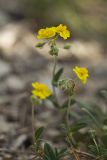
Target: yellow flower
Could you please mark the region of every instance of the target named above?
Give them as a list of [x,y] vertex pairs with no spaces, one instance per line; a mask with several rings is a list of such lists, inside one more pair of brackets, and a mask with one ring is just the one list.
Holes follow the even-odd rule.
[[63,25],[61,24],[55,27],[49,27],[42,29],[41,28],[38,32],[37,38],[42,39],[52,38],[53,37],[57,34],[58,34],[64,39],[66,39],[70,37],[70,31],[68,30],[66,25]]
[[56,32],[55,27],[49,27],[51,28],[40,29],[38,32],[37,38],[41,39],[45,39],[50,38],[55,36]]
[[70,37],[70,32],[67,28],[67,26],[60,24],[60,25],[56,27],[56,33],[57,33],[64,39],[66,39]]
[[41,99],[45,99],[51,95],[52,93],[50,89],[49,89],[47,85],[36,82],[34,82],[33,81],[32,86],[34,89],[32,91],[32,95],[36,96]]
[[76,66],[73,70],[76,74],[77,76],[82,82],[84,85],[87,81],[87,77],[88,79],[89,75],[87,68],[83,68]]

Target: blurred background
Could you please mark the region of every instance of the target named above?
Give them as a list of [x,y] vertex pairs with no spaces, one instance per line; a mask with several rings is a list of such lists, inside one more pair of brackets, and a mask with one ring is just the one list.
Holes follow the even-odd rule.
[[[51,87],[50,83],[52,67],[53,67],[53,59],[48,53],[49,48],[47,46],[40,50],[34,47],[38,41],[36,35],[38,29],[43,28],[49,26],[53,26],[61,24],[66,24],[71,32],[71,38],[67,41],[59,39],[58,44],[59,48],[60,46],[60,51],[58,59],[58,67],[65,67],[64,77],[71,77],[72,68],[76,65],[86,67],[89,69],[90,77],[86,86],[85,86],[78,82],[76,93],[78,98],[83,100],[94,101],[98,101],[99,98],[97,96],[101,89],[107,89],[107,28],[107,0],[38,0],[1,0],[0,3],[0,143],[1,147],[6,146],[11,149],[15,149],[19,148],[23,146],[25,147],[31,143],[31,139],[29,138],[30,115],[30,108],[31,104],[29,98],[31,90],[31,82],[35,81],[39,81],[47,84]],[[52,116],[51,110],[48,106],[47,112],[41,113],[38,117],[37,127],[44,123],[47,124],[47,118],[49,115]],[[63,45],[69,42],[71,43],[71,47],[68,51],[63,49]],[[57,134],[57,131],[51,129],[48,136],[53,136],[53,134]]]

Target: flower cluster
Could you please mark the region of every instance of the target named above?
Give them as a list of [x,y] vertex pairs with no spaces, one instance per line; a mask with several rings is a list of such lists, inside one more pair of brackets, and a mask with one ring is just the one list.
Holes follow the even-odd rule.
[[32,95],[36,96],[37,97],[42,100],[46,99],[48,97],[52,94],[51,90],[49,89],[47,85],[41,83],[35,82],[32,83],[33,90],[32,91]]
[[89,75],[87,68],[80,67],[76,66],[73,70],[76,74],[78,77],[82,82],[84,85],[87,81],[87,77],[88,79]]
[[63,25],[61,24],[55,27],[49,27],[44,29],[40,29],[38,32],[37,38],[38,37],[40,39],[46,39],[54,37],[56,35],[58,35],[64,39],[66,39],[70,37],[70,31],[68,30],[66,25]]

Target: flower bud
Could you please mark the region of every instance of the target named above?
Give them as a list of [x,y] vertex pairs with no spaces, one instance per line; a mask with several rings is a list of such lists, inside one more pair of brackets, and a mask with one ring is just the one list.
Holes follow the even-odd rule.
[[71,79],[62,79],[64,80],[59,80],[58,83],[58,87],[63,90],[65,91],[70,95],[72,95],[74,91],[75,84],[73,80]]

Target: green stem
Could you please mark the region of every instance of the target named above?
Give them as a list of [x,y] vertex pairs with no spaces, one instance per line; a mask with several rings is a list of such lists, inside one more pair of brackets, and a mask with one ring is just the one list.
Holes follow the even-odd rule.
[[54,42],[58,39],[59,35],[57,35],[52,39],[47,41],[48,44],[56,43]]
[[95,138],[93,138],[93,141],[96,147],[98,154],[100,153],[98,145]]
[[[57,60],[57,56],[55,54],[54,57],[54,63],[52,75],[52,86],[55,88],[53,84],[53,81],[56,69]],[[54,90],[54,89],[53,88],[53,90]]]
[[71,96],[69,96],[68,101],[68,105],[66,113],[66,121],[67,129],[69,129],[69,116],[70,108],[71,100]]
[[35,122],[34,109],[34,104],[32,102],[32,132],[33,144],[35,144]]
[[92,132],[92,138],[97,150],[98,156],[100,153],[99,146],[98,145],[94,134]]
[[54,55],[54,63],[52,75],[52,86],[53,92],[57,106],[59,106],[58,100],[57,99],[56,90],[54,84],[53,83],[55,82],[53,82],[56,69],[57,60],[57,56],[55,55]]
[[73,137],[72,138],[72,133],[70,133],[69,128],[70,124],[69,123],[69,115],[70,111],[71,101],[72,96],[70,95],[68,99],[68,105],[66,113],[66,120],[67,134],[68,140],[71,147],[73,147],[75,143]]

